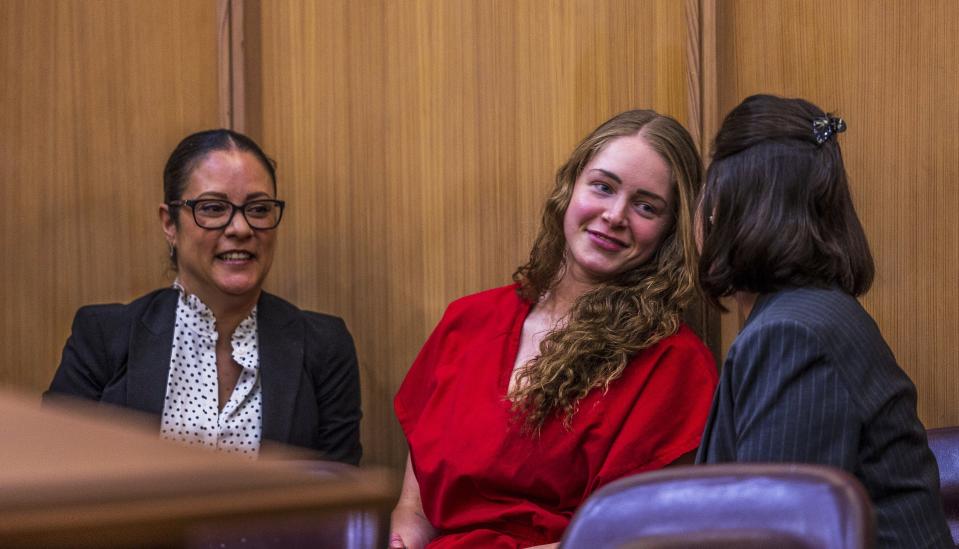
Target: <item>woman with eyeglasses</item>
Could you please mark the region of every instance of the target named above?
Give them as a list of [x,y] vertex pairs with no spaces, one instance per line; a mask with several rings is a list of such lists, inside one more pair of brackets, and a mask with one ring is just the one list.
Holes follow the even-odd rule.
[[78,311],[58,369],[44,399],[50,401],[62,394],[126,407],[158,415],[161,438],[255,458],[266,440],[313,449],[325,459],[357,464],[361,455],[359,439],[360,401],[358,370],[352,339],[342,319],[303,310],[261,289],[271,265],[285,202],[276,199],[276,177],[273,161],[248,137],[228,129],[198,132],[185,138],[171,154],[164,171],[164,202],[158,210],[176,278],[171,287],[157,290],[126,305],[115,304],[86,306]]

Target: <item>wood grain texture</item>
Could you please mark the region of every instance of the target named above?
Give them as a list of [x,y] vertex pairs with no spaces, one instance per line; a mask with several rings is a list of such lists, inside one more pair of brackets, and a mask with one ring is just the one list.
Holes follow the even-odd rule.
[[279,161],[280,195],[290,203],[269,287],[302,306],[344,316],[356,340],[361,364],[365,415],[363,428],[364,462],[401,467],[406,454],[405,442],[392,412],[392,398],[414,357],[451,299],[510,282],[510,275],[528,253],[554,173],[580,138],[610,115],[629,108],[650,107],[688,122],[683,4],[678,2],[490,0],[476,2],[364,0],[350,1],[264,3],[257,15],[261,53],[253,62],[261,73],[262,91],[248,96],[253,121],[262,120],[262,131],[254,134]]
[[243,0],[216,0],[217,40],[219,126],[243,133],[247,132],[245,119],[246,107],[245,103],[246,87],[244,33],[245,28],[244,5]]
[[319,527],[329,515],[351,509],[365,522],[361,539],[379,531],[384,547],[389,514],[398,494],[398,475],[368,468],[361,471],[345,465],[281,459],[298,456],[282,450],[271,459],[252,461],[171,443],[156,436],[156,423],[146,416],[109,410],[90,402],[41,407],[34,399],[0,390],[0,429],[6,439],[0,450],[0,547],[91,548],[226,546],[219,541],[232,540],[231,545],[286,547],[288,543],[325,535],[323,547],[333,546],[337,529]]
[[0,317],[0,348],[5,349],[0,384],[38,392],[47,386],[55,369],[76,308],[87,303],[126,300],[170,281],[165,275],[166,249],[157,219],[157,208],[162,199],[162,168],[168,154],[185,134],[217,124],[215,3],[211,1],[141,2],[5,0],[0,3],[0,200],[5,205],[0,240],[5,267],[0,272],[4,303]]
[[[723,114],[748,94],[764,91],[808,98],[847,117],[851,129],[841,137],[856,202],[877,258],[877,285],[863,300],[919,389],[921,415],[928,427],[959,424],[956,390],[959,380],[959,229],[950,221],[959,207],[959,95],[959,5],[949,0],[929,0],[920,8],[896,1],[624,0],[486,0],[463,2],[436,0],[222,1],[242,5],[242,84],[244,125],[280,162],[280,194],[291,203],[269,288],[305,307],[345,316],[357,340],[363,371],[367,462],[398,466],[406,450],[391,411],[391,398],[420,345],[451,298],[503,283],[527,254],[554,171],[578,139],[611,114],[632,107],[652,107],[702,130],[701,142],[709,142]],[[3,307],[0,343],[6,350],[0,384],[39,392],[50,380],[74,310],[85,303],[126,300],[169,281],[156,215],[164,159],[180,137],[218,122],[216,1],[72,2],[6,0],[0,3],[0,195],[14,214],[3,216]],[[723,341],[731,341],[737,322],[728,315],[723,322]],[[685,31],[698,24],[698,42]],[[689,96],[689,86],[698,86],[699,100]]]
[[[708,150],[708,142],[704,128],[704,112],[712,113],[715,109],[715,6],[710,0],[685,0],[684,6],[686,45],[686,88],[688,111],[688,120],[686,125],[701,155]],[[687,308],[686,322],[694,328],[716,357],[721,357],[723,350],[729,346],[723,344],[723,336],[730,330],[723,330],[722,315],[699,298]]]
[[896,1],[852,0],[840,3],[824,0],[769,2],[762,0],[730,0],[717,4],[718,103],[723,114],[751,93],[763,92],[807,98],[825,109],[838,112],[850,126],[840,138],[854,199],[875,255],[877,275],[873,289],[861,300],[876,320],[900,362],[918,387],[920,416],[928,428],[959,423],[959,293],[959,227],[954,220],[959,207],[959,94],[959,3],[949,0],[931,0],[917,4]]

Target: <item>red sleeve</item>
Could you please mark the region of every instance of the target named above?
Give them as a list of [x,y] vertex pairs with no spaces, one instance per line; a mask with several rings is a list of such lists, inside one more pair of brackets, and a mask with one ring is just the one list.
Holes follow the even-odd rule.
[[444,376],[459,375],[460,368],[450,364],[450,357],[456,353],[465,345],[475,341],[479,335],[509,331],[516,316],[528,310],[529,304],[521,301],[516,292],[516,285],[512,284],[478,293],[458,299],[449,304],[441,319],[421,349],[410,368],[394,399],[394,411],[407,437],[416,426],[423,411],[432,398],[438,382],[442,383]]
[[633,474],[655,470],[665,466],[698,447],[717,384],[716,366],[711,354],[702,342],[686,327],[679,333],[661,343],[661,350],[645,360],[653,360],[650,373],[642,379],[642,388],[635,395],[632,406],[613,442],[596,478],[590,484],[588,493],[611,481]]
[[409,434],[416,425],[424,407],[436,386],[436,380],[435,371],[445,348],[445,343],[449,328],[453,306],[451,305],[445,312],[442,318],[419,352],[404,379],[394,399],[394,409],[397,417],[405,433]]

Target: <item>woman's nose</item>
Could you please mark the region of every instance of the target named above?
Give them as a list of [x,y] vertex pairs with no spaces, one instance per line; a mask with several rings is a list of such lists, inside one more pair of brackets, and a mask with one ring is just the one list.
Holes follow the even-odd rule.
[[626,223],[628,203],[624,200],[617,200],[606,208],[602,216],[606,222],[613,226],[620,226]]
[[252,234],[253,230],[242,211],[238,209],[235,211],[233,216],[226,228],[226,235],[244,236]]

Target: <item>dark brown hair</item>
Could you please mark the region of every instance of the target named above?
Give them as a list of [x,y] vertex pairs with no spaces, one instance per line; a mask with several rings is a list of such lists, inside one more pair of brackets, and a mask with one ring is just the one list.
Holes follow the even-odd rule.
[[746,99],[727,115],[714,141],[712,161],[708,171],[698,214],[703,240],[699,266],[699,282],[708,300],[719,308],[718,298],[740,291],[766,293],[789,287],[836,285],[855,297],[869,290],[874,274],[874,264],[865,234],[854,209],[837,135],[819,144],[813,131],[814,121],[832,117],[808,101],[756,94]]
[[548,292],[559,279],[565,267],[567,245],[563,229],[563,222],[576,180],[589,162],[615,138],[639,135],[658,153],[669,167],[673,192],[672,223],[657,252],[646,262],[620,274],[582,295],[573,305],[566,326],[549,333],[541,342],[538,356],[519,368],[517,388],[510,394],[514,411],[525,418],[525,428],[536,433],[548,418],[556,414],[564,415],[568,425],[579,401],[595,388],[605,388],[624,371],[630,359],[639,351],[676,332],[682,320],[682,312],[695,292],[696,251],[692,221],[695,199],[702,177],[702,165],[693,140],[685,128],[674,119],[649,110],[631,110],[617,115],[601,125],[578,144],[556,175],[554,188],[546,203],[539,232],[527,263],[518,268],[513,277],[523,298],[535,303]]

